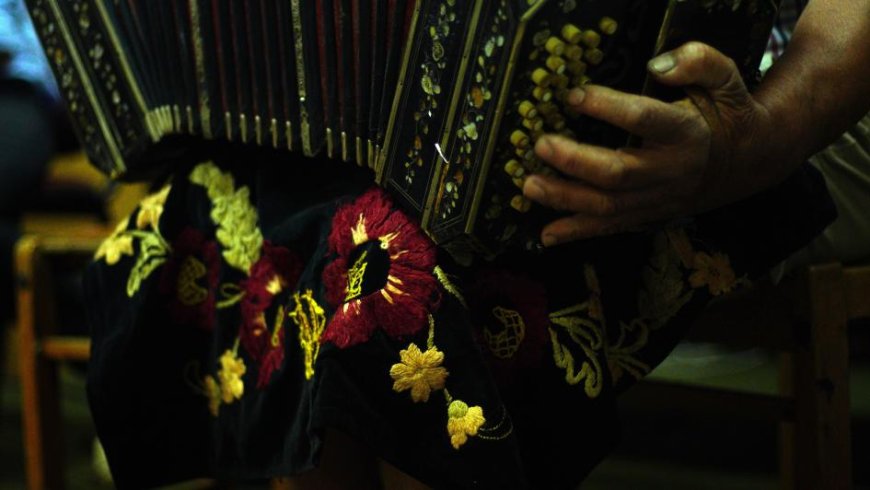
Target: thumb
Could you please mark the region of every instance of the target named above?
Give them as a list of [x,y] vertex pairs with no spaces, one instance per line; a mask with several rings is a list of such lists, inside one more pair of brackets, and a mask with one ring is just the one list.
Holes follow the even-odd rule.
[[652,59],[648,64],[649,71],[660,83],[671,86],[695,86],[710,92],[713,97],[748,93],[736,64],[733,60],[711,46],[698,42],[689,42],[671,51],[666,52]]

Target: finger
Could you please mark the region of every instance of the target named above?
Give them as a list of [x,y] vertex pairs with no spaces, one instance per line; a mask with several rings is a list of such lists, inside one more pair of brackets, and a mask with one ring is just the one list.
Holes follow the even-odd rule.
[[671,51],[661,54],[649,61],[648,68],[652,75],[663,84],[675,86],[697,86],[713,93],[714,98],[739,94],[749,96],[736,64],[733,60],[711,46],[698,42],[689,42]]
[[623,215],[617,218],[608,217],[592,216],[577,214],[556,220],[546,225],[541,231],[541,241],[543,245],[548,247],[579,240],[628,232],[636,231],[663,222],[664,218],[673,214],[671,209],[666,207],[651,209],[645,209],[629,214]]
[[681,105],[667,103],[648,97],[621,92],[607,87],[588,84],[585,88],[574,88],[565,101],[570,109],[611,124],[643,138],[665,143],[677,142],[685,139],[685,131],[698,122],[694,112]]
[[609,190],[625,190],[646,188],[667,180],[683,176],[682,171],[671,163],[673,155],[663,159],[661,152],[650,149],[623,148],[617,150],[580,143],[559,135],[544,135],[536,141],[535,150],[536,155],[564,174],[599,188]]
[[668,187],[662,186],[639,190],[622,192],[617,192],[601,190],[579,182],[553,177],[538,175],[532,175],[524,181],[523,192],[526,197],[538,203],[556,210],[567,211],[593,216],[614,217],[624,213],[630,213],[640,209],[657,207],[668,200],[672,193]]

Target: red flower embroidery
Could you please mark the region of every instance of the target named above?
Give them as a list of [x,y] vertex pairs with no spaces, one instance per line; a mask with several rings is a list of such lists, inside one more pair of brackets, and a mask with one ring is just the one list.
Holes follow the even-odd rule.
[[378,326],[391,338],[400,338],[417,333],[428,325],[427,315],[436,309],[440,300],[437,280],[432,273],[437,263],[435,246],[407,216],[394,208],[385,193],[377,187],[365,193],[352,203],[339,208],[334,218],[328,244],[330,254],[337,258],[325,268],[323,275],[328,303],[336,310],[323,335],[322,340],[330,341],[343,348],[367,341]]
[[501,380],[508,381],[517,369],[539,367],[547,343],[549,320],[545,288],[528,277],[500,270],[481,272],[469,292],[470,304],[475,305],[475,310],[481,317],[476,319],[482,327],[476,332],[477,339],[487,353],[495,375]]
[[185,228],[172,244],[173,254],[164,267],[159,286],[161,293],[170,297],[170,311],[173,321],[179,324],[193,325],[206,330],[213,330],[215,321],[215,306],[221,261],[216,243],[207,240],[204,234],[194,228]]
[[276,313],[274,324],[270,332],[267,310],[273,305],[273,299],[280,293],[297,282],[301,272],[301,266],[299,260],[290,250],[264,242],[260,259],[252,266],[249,277],[240,282],[243,295],[240,306],[242,321],[240,332],[241,344],[254,362],[259,365],[257,387],[262,388],[267,385],[273,372],[281,367],[284,359],[284,329],[285,315],[280,307]]

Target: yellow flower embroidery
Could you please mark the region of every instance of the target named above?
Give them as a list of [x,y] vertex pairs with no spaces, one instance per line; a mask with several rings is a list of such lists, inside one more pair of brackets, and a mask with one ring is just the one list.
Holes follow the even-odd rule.
[[160,217],[162,214],[165,202],[169,193],[171,186],[167,185],[157,193],[148,196],[141,201],[139,212],[137,216],[136,224],[137,228],[141,230],[150,226],[153,230],[157,230]]
[[125,233],[130,219],[128,218],[121,221],[111,235],[102,242],[94,256],[95,261],[105,257],[105,260],[108,265],[114,265],[118,263],[123,255],[127,255],[131,256],[134,254],[133,245],[133,236]]
[[228,264],[249,275],[251,267],[259,260],[264,237],[257,226],[258,215],[249,198],[250,191],[246,186],[236,189],[232,174],[221,172],[212,162],[201,164],[194,168],[189,177],[191,182],[206,187],[208,195],[212,202],[211,219],[218,227],[216,237],[224,248],[223,255]]
[[241,359],[237,357],[237,353],[231,350],[226,350],[220,359],[221,368],[218,373],[218,378],[220,382],[220,386],[221,398],[224,403],[228,404],[242,397],[244,393],[244,384],[241,378],[246,373],[246,367]]
[[207,396],[209,403],[209,410],[212,415],[216,417],[218,416],[221,399],[221,390],[217,382],[213,376],[207,375],[204,381],[205,395]]
[[410,389],[413,402],[424,402],[428,401],[431,391],[443,389],[449,372],[442,365],[445,355],[433,346],[424,353],[414,344],[410,344],[407,349],[400,351],[401,363],[394,364],[390,370],[390,375],[394,380],[393,391],[400,392]]
[[453,400],[448,407],[448,418],[447,429],[451,439],[451,443],[454,448],[458,449],[467,442],[468,436],[476,436],[478,431],[485,422],[482,408],[478,406],[469,407],[466,403],[460,400]]
[[711,295],[718,296],[731,291],[737,283],[737,279],[727,256],[721,253],[715,253],[712,256],[702,252],[698,252],[694,258],[694,271],[689,279],[690,284],[695,288],[708,287]]

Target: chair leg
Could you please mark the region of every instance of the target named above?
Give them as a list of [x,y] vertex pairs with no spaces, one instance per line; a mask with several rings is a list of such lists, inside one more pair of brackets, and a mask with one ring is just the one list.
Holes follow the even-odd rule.
[[810,334],[807,342],[798,344],[796,355],[796,387],[795,427],[796,481],[798,489],[815,489],[846,490],[851,488],[851,476],[850,403],[848,379],[848,361],[849,357],[847,325],[848,321],[843,284],[843,272],[839,264],[811,267],[808,278],[810,313]]
[[36,238],[24,237],[16,246],[16,259],[18,291],[19,354],[22,400],[22,418],[26,463],[25,468],[29,490],[63,489],[63,449],[60,418],[58,375],[56,366],[39,354],[37,327],[45,310],[37,304],[38,296],[34,293],[44,285],[38,283],[39,246]]
[[[796,468],[795,456],[795,422],[794,418],[786,420],[780,420],[778,429],[780,490],[794,490],[796,486],[795,472]],[[794,385],[796,376],[795,367],[795,355],[790,352],[780,353],[778,376],[779,395],[787,399],[794,399],[795,391]]]

